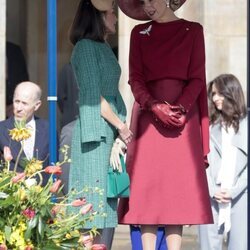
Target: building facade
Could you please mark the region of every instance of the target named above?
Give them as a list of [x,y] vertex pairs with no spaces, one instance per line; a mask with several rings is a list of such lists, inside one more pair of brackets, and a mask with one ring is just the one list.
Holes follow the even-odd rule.
[[[245,91],[247,86],[247,0],[188,0],[176,14],[180,17],[193,21],[200,22],[204,28],[206,47],[207,82],[211,80],[219,74],[224,73],[231,73],[236,75],[241,82]],[[47,99],[47,33],[46,0],[0,0],[0,108],[0,120],[5,119],[5,45],[6,40],[16,43],[21,47],[26,59],[30,78],[30,80],[39,83],[43,90],[43,104],[41,110],[39,110],[39,115],[46,118],[48,110]],[[118,55],[122,70],[122,75],[120,83],[121,91],[127,105],[129,116],[133,99],[128,83],[128,54],[129,48],[130,32],[134,25],[139,22],[130,19],[118,10],[119,22],[117,35],[110,38],[111,46],[118,47]],[[63,65],[69,61],[72,48],[68,38],[68,33],[79,0],[57,0],[57,33],[58,41],[57,45],[58,59],[58,73]]]

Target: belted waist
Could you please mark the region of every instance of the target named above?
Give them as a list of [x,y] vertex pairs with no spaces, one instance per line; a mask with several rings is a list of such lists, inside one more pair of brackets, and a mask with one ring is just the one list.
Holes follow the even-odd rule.
[[103,98],[105,98],[108,102],[112,102],[115,101],[116,103],[116,96],[104,95]]
[[185,85],[185,82],[181,80],[173,79],[160,79],[162,80],[158,80],[147,82],[146,84],[149,92],[152,96],[154,98],[160,101],[167,101],[171,103],[173,103],[182,93],[182,91]]

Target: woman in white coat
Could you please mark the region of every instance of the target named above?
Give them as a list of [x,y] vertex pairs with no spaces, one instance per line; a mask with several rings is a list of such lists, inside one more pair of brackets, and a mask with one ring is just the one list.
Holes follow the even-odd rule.
[[242,89],[239,81],[234,75],[228,74],[224,74],[217,77],[208,84],[208,92],[210,104],[210,143],[209,166],[207,173],[211,203],[214,220],[214,224],[199,226],[200,250],[221,250],[225,238],[229,250],[247,250],[247,129],[246,106]]

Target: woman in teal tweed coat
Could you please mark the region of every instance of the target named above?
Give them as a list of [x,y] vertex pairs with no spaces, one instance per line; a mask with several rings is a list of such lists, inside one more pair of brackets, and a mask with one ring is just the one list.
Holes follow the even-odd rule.
[[98,229],[109,228],[117,227],[117,199],[107,199],[106,190],[107,183],[106,179],[110,160],[110,152],[115,139],[119,136],[126,144],[131,140],[132,134],[125,122],[126,112],[126,108],[119,91],[118,86],[121,70],[116,58],[111,48],[106,42],[107,34],[115,32],[115,24],[117,20],[113,12],[113,0],[100,1],[92,0],[81,0],[70,33],[70,39],[74,46],[71,58],[71,62],[77,82],[79,86],[79,117],[76,122],[73,132],[71,151],[71,164],[69,176],[69,189],[73,188],[80,192],[84,187],[97,188],[101,190],[101,195],[97,192],[86,192],[84,195],[88,202],[93,204],[93,210],[101,213],[95,217],[93,221],[87,223],[84,228],[91,228],[95,225]]
[[71,164],[69,178],[69,190],[73,188],[79,191],[86,187],[102,189],[101,194],[97,192],[86,192],[84,195],[88,202],[92,203],[94,211],[101,212],[93,220],[85,225],[85,228],[91,228],[95,225],[98,229],[109,228],[117,227],[117,199],[108,199],[106,195],[106,181],[110,158],[111,149],[115,139],[119,136],[126,143],[130,142],[132,135],[125,122],[126,112],[126,108],[119,91],[118,86],[121,70],[116,58],[111,48],[106,42],[107,34],[115,32],[115,24],[117,20],[113,12],[112,0],[99,1],[93,0],[84,0],[80,2],[70,33],[70,39],[74,46],[71,59],[71,62],[76,79],[79,86],[79,117],[73,130],[71,150]]

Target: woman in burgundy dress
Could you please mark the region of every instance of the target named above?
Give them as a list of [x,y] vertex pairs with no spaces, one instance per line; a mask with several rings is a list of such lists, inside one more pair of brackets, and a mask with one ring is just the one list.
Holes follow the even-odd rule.
[[128,148],[127,168],[131,178],[131,194],[129,199],[121,199],[119,206],[119,223],[141,225],[143,250],[151,250],[155,248],[156,233],[158,226],[165,226],[168,250],[181,249],[182,226],[188,224],[208,224],[213,222],[209,198],[207,181],[205,171],[207,165],[206,156],[209,150],[208,140],[209,134],[207,99],[205,75],[205,58],[203,29],[201,24],[177,18],[174,13],[184,2],[184,0],[119,0],[118,4],[122,11],[130,17],[139,20],[152,20],[147,23],[136,25],[131,34],[129,62],[129,83],[136,101],[133,110],[131,125],[135,138]]

